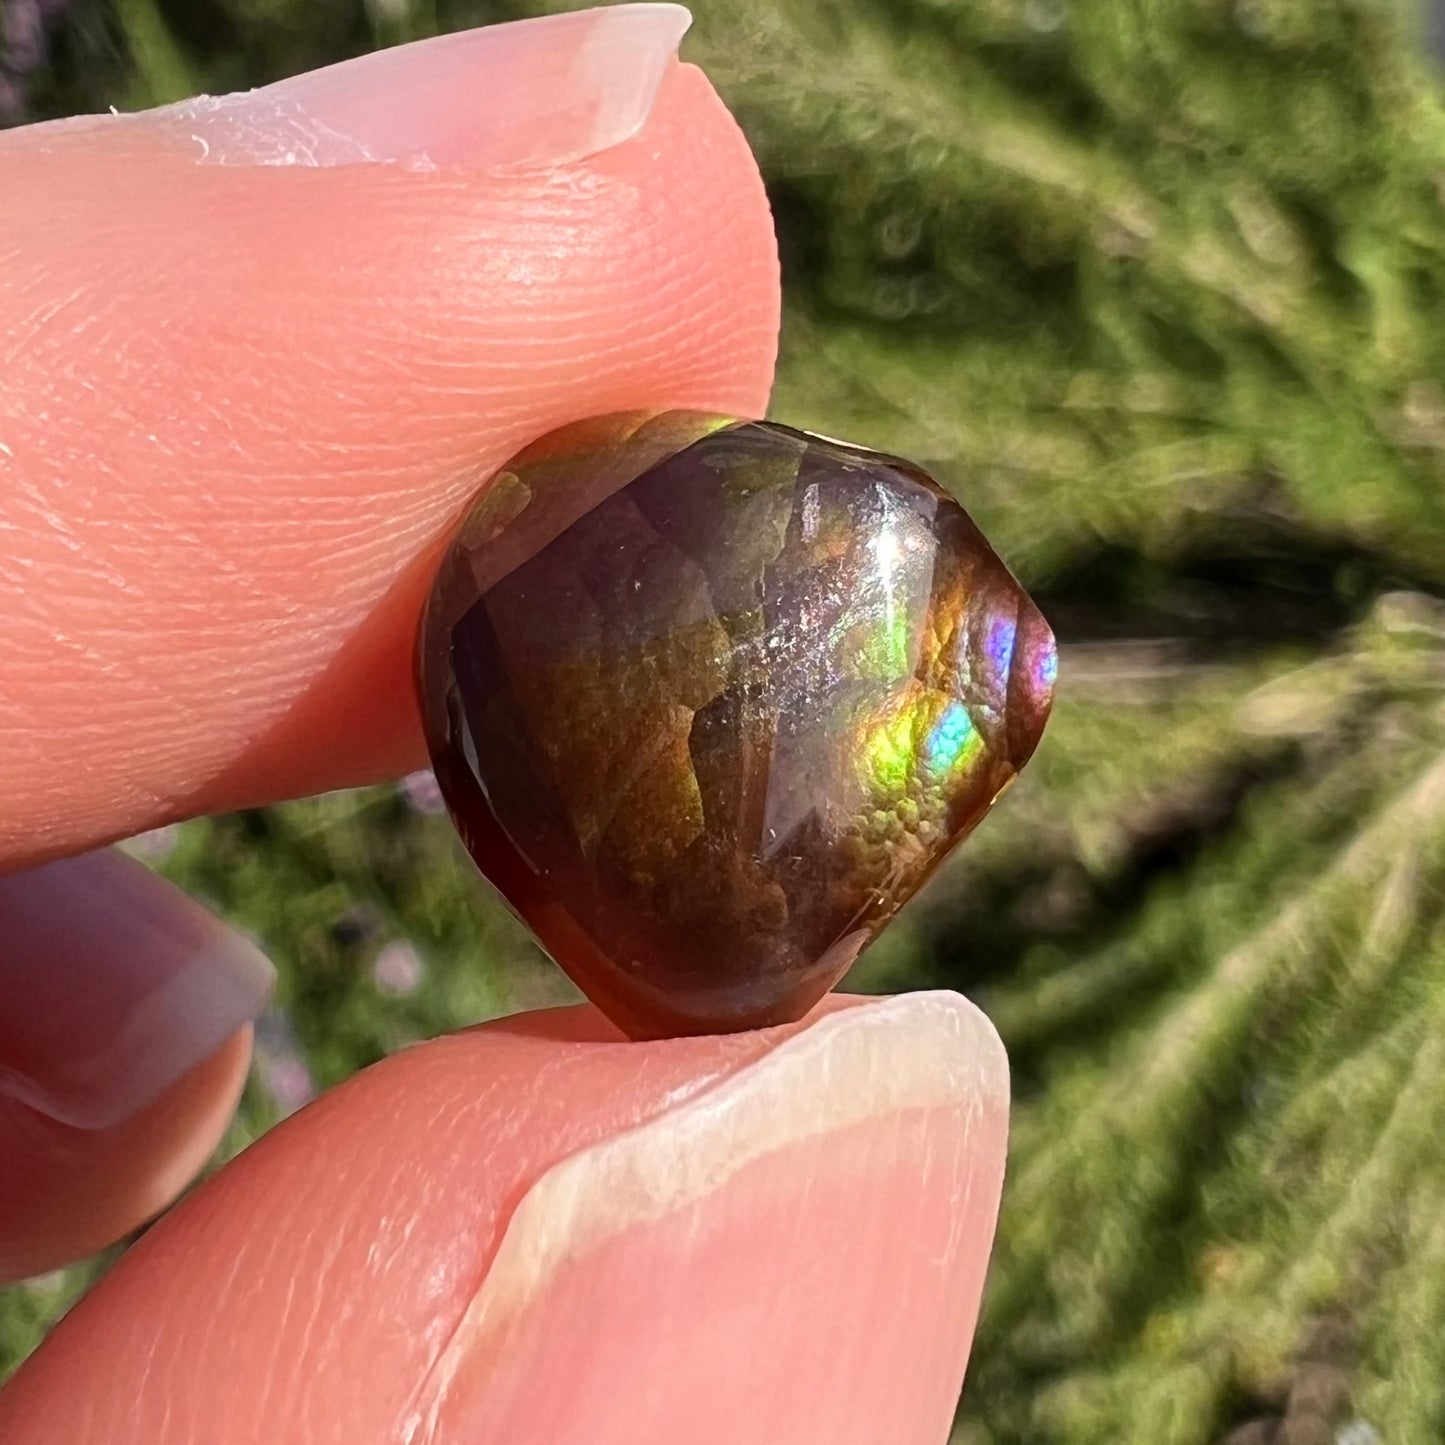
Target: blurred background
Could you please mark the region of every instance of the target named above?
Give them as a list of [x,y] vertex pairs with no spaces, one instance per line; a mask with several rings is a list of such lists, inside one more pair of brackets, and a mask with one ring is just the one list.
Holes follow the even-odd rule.
[[[706,66],[758,150],[778,218],[789,300],[775,417],[924,460],[955,489],[1040,601],[1064,642],[1059,704],[1039,757],[996,815],[855,970],[856,988],[960,987],[992,1014],[1014,1059],[1016,1122],[1004,1220],[955,1445],[1113,1441],[1168,1445],[1404,1445],[1445,1440],[1445,336],[1445,99],[1431,49],[1445,47],[1445,15],[1394,0],[699,0],[684,56]],[[134,840],[132,850],[256,936],[282,972],[229,1153],[311,1097],[402,1043],[488,1015],[568,998],[571,991],[477,883],[423,774],[392,788],[189,824]],[[549,7],[455,0],[0,0],[0,119],[7,123],[246,87],[382,45]],[[105,1261],[0,1293],[0,1375],[15,1365]]]

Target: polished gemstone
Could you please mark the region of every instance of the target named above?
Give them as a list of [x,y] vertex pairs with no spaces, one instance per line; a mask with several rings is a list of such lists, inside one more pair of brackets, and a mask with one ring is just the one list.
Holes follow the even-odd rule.
[[794,1019],[819,999],[1003,791],[1033,752],[1048,714],[1057,662],[1046,621],[961,507],[914,464],[773,424],[691,413],[636,413],[598,419],[553,433],[514,458],[475,502],[443,560],[424,618],[419,660],[424,713],[435,770],[451,814],[477,865],[587,995],[634,1037],[745,1029]]

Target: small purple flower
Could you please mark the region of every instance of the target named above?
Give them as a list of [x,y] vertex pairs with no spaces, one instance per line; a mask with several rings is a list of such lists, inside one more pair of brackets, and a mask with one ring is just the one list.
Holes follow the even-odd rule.
[[283,1115],[288,1115],[312,1100],[317,1090],[308,1067],[298,1058],[277,1058],[259,1061],[262,1081]]
[[430,770],[419,770],[402,779],[399,785],[401,792],[414,811],[427,815],[442,814],[446,809],[436,778]]
[[383,947],[378,953],[373,965],[373,978],[378,989],[387,994],[403,996],[413,993],[420,984],[425,974],[425,965],[413,947],[404,941],[395,941]]
[[3,45],[7,67],[15,72],[26,73],[39,69],[46,61],[45,20],[40,6],[32,0],[8,0],[0,12],[0,41]]
[[22,118],[25,108],[25,94],[19,82],[10,77],[0,68],[0,125],[18,121]]
[[68,1283],[68,1277],[64,1268],[33,1277],[21,1282],[22,1288],[32,1295],[43,1299],[50,1300],[61,1294]]
[[137,859],[152,863],[162,861],[173,852],[180,838],[180,824],[168,824],[137,835],[125,842],[125,850]]
[[0,0],[0,125],[25,119],[27,93],[26,78],[43,68],[49,60],[47,29],[63,12],[69,0]]
[[255,1027],[253,1065],[257,1079],[276,1105],[283,1118],[312,1100],[317,1092],[314,1078],[301,1052],[288,1018],[279,1008],[272,1008],[262,1015]]
[[1372,1424],[1363,1418],[1354,1418],[1340,1426],[1335,1435],[1336,1445],[1383,1445],[1382,1437]]

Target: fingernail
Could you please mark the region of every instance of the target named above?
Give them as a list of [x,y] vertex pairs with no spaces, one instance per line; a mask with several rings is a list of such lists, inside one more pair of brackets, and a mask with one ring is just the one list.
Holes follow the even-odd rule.
[[938,992],[867,1004],[822,1017],[757,1063],[631,1130],[567,1155],[519,1196],[476,1294],[416,1393],[408,1426],[432,1443],[543,1437],[554,1444],[611,1439],[679,1440],[706,1445],[742,1440],[923,1442],[943,1440],[952,1421],[982,1294],[1003,1175],[1009,1088],[1004,1048],[985,1018],[959,997]]
[[0,1091],[67,1125],[89,1129],[110,1128],[146,1106],[263,1010],[275,977],[271,966],[255,947],[165,880],[119,852],[103,850],[0,879]]
[[692,16],[681,5],[640,3],[547,16],[460,32],[380,51],[252,91],[181,102],[149,116],[195,142],[199,160],[208,164],[331,167],[381,161],[416,170],[485,169],[565,164],[614,146],[640,131]]

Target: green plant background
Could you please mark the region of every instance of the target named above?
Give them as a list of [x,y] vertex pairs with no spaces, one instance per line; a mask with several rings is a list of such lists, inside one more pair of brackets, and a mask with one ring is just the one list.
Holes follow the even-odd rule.
[[[1001,1238],[955,1441],[1408,1445],[1445,1438],[1445,603],[1445,105],[1408,14],[1375,0],[701,0],[685,54],[708,68],[759,152],[779,222],[789,304],[774,416],[920,458],[951,483],[1046,607],[1065,644],[1056,719],[1029,775],[959,859],[858,967],[858,988],[960,987],[990,1011],[1010,1047],[1016,1078],[1015,1133]],[[412,1038],[567,993],[516,926],[484,901],[445,824],[417,784],[185,825],[139,841],[137,851],[257,936],[282,969],[281,991],[228,1152],[241,1147],[301,1099]],[[48,62],[25,78],[24,111],[39,116],[246,86],[385,43],[547,7],[471,0],[75,0],[52,21]],[[0,1369],[17,1362],[91,1274],[82,1268],[0,1295]]]

